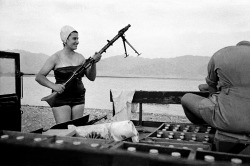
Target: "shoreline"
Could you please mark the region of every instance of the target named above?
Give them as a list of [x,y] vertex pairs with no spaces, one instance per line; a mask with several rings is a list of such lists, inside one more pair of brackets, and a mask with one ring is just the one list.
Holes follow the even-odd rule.
[[[22,119],[21,124],[22,122],[21,132],[31,132],[42,128],[45,130],[50,128],[56,124],[54,118],[52,111],[52,109],[48,106],[39,106],[25,105],[21,105],[21,111],[23,112],[22,117]],[[185,116],[173,115],[165,113],[143,113],[142,120],[145,121],[152,121],[165,122],[186,123],[190,123],[190,122]],[[111,122],[111,118],[113,114],[112,110],[106,109],[85,108],[84,113],[84,115],[90,114],[89,120],[91,120],[102,116],[107,115],[107,119],[106,120],[102,120],[96,123],[106,123]],[[130,114],[132,115],[131,119],[134,120],[138,120],[139,118],[139,114],[138,112]]]
[[[166,79],[181,80],[204,80],[204,78],[202,77],[195,77],[191,78],[187,77],[173,77],[157,76],[159,77],[155,76],[140,76],[134,75],[122,76],[112,75],[114,76],[110,75],[98,75],[95,77],[110,78],[130,78],[145,79]],[[36,75],[37,74],[29,73],[23,73],[23,76],[26,77],[35,77]],[[50,74],[49,73],[48,77],[54,77],[54,75]]]

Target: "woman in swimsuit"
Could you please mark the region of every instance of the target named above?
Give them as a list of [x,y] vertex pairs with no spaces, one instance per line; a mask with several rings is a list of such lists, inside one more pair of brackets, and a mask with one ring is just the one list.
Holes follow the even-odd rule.
[[[83,116],[85,101],[85,89],[80,77],[72,81],[66,88],[63,84],[71,75],[75,69],[85,62],[85,58],[80,54],[75,51],[79,43],[78,38],[78,33],[75,29],[70,26],[64,26],[61,30],[60,35],[64,48],[51,56],[47,60],[44,65],[36,76],[36,81],[40,84],[51,89],[60,95],[57,95],[55,104],[52,108],[53,113],[56,123],[62,123],[71,120],[79,118]],[[95,63],[86,70],[82,77],[85,75],[90,81],[94,81],[96,77],[96,63]],[[53,70],[55,75],[56,83],[54,83],[47,79],[47,75]],[[101,59],[101,54],[95,53],[92,58],[97,62]]]

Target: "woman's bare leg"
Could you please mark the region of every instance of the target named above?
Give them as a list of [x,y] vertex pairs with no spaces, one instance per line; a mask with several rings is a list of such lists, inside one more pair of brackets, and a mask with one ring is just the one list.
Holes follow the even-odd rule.
[[72,118],[71,116],[72,120],[74,119],[77,119],[83,117],[84,110],[85,104],[79,104],[81,105],[76,105],[72,107]]
[[71,107],[68,105],[64,105],[66,106],[54,107],[52,109],[53,113],[56,123],[56,124],[65,122],[71,120]]

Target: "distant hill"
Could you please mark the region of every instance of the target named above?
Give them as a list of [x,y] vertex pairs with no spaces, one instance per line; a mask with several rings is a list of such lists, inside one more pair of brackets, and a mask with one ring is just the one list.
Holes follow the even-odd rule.
[[[206,72],[207,64],[210,58],[210,57],[199,56],[195,56],[189,55],[172,58],[160,58],[152,59],[140,57],[136,57],[130,56],[124,59],[124,56],[119,55],[111,57],[107,58],[103,58],[97,65],[97,70],[98,76],[104,76],[127,77],[148,77],[171,78],[203,78],[206,76]],[[49,56],[45,54],[41,53],[33,53],[22,50],[8,50],[6,51],[20,53],[21,69],[22,73],[36,74],[44,64],[46,60]]]
[[186,56],[182,56],[174,58],[163,58],[151,59],[140,57],[130,57],[124,58],[124,56],[116,56],[104,59],[99,62],[97,66],[98,72],[99,75],[104,76],[137,77],[149,77],[172,78],[205,78],[206,74],[207,65],[210,57],[198,56],[194,56],[188,55]]
[[21,72],[29,74],[34,74],[38,73],[41,68],[42,67],[49,56],[45,54],[41,53],[32,53],[27,51],[15,49],[16,50],[7,50],[7,52],[12,52],[19,53],[20,55],[20,64]]

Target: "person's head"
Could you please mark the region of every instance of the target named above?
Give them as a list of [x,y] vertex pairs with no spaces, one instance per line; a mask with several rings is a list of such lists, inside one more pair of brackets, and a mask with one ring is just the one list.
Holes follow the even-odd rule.
[[64,48],[67,45],[71,47],[72,49],[76,49],[79,42],[78,41],[78,33],[73,27],[66,25],[67,26],[63,26],[61,29],[60,36],[63,43]]
[[250,42],[248,41],[241,41],[237,43],[236,46],[242,46],[242,45],[246,46],[250,46]]

